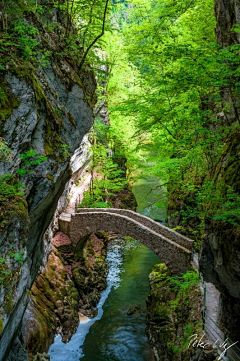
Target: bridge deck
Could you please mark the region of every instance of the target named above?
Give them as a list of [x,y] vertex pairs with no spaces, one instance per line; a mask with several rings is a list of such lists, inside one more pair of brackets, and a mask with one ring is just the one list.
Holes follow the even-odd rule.
[[101,212],[113,213],[123,215],[135,220],[136,221],[147,227],[151,230],[164,236],[169,239],[190,250],[192,250],[193,244],[193,240],[192,240],[165,226],[143,215],[137,213],[131,210],[124,209],[108,208],[79,208],[76,213],[83,213],[96,212],[103,213]]
[[185,272],[190,269],[192,258],[192,249],[193,241],[185,237],[165,226],[135,212],[129,210],[117,209],[80,209],[75,213],[70,214],[62,213],[59,219],[59,228],[68,235],[74,247],[86,236],[99,230],[112,231],[119,234],[132,237],[138,240],[156,253],[167,265],[174,274],[180,274]]

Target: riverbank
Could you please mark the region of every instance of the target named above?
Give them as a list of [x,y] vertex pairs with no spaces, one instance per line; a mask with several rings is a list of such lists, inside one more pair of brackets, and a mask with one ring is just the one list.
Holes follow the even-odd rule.
[[94,307],[96,306],[100,298],[101,293],[106,287],[106,278],[108,270],[105,263],[106,251],[108,240],[104,233],[93,234],[86,240],[84,248],[73,250],[70,241],[67,236],[60,232],[58,232],[53,239],[53,250],[48,259],[47,265],[43,272],[38,276],[31,290],[31,299],[25,316],[23,334],[30,361],[38,353],[46,352],[53,341],[55,334],[60,334],[64,342],[68,342],[78,326],[79,322],[79,312],[85,316],[92,316]]

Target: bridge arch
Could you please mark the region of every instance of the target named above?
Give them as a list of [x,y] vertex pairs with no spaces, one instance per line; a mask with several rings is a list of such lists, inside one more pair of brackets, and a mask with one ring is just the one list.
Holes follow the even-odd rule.
[[130,236],[139,241],[149,248],[163,260],[174,275],[180,275],[190,269],[192,258],[192,247],[193,241],[166,227],[146,217],[129,210],[113,209],[96,209],[80,209],[75,213],[62,213],[59,219],[59,229],[68,235],[74,247],[84,238],[88,235],[97,231],[111,231],[123,236]]

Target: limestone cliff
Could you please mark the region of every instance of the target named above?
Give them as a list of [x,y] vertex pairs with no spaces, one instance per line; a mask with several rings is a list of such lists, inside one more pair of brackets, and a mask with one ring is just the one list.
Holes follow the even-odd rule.
[[[219,326],[227,335],[235,341],[239,341],[240,307],[240,256],[239,249],[240,245],[239,228],[239,204],[240,184],[239,180],[240,164],[239,156],[240,152],[239,122],[240,106],[240,96],[238,87],[239,79],[237,75],[227,77],[226,85],[219,85],[219,102],[207,102],[209,107],[212,111],[212,119],[215,123],[215,127],[221,127],[229,131],[222,142],[222,146],[208,173],[203,175],[199,174],[194,181],[195,191],[184,194],[182,190],[175,189],[171,190],[168,207],[169,225],[193,239],[197,235],[195,245],[198,249],[201,243],[200,260],[200,269],[206,282],[211,282],[221,293],[220,317]],[[234,72],[237,65],[230,61],[234,51],[232,47],[238,47],[240,40],[239,30],[240,20],[240,5],[239,0],[215,0],[216,30],[215,28],[216,39],[219,46],[219,52],[224,51],[229,52],[227,63],[229,73]],[[211,184],[212,190],[208,190],[210,196],[203,208],[197,204],[197,193],[203,189],[204,182]],[[187,207],[192,210],[190,217],[184,217]]]
[[[5,188],[15,191],[9,194],[4,193],[1,199],[0,224],[1,277],[0,310],[0,359],[5,361],[9,352],[9,360],[26,359],[26,355],[18,339],[16,338],[29,297],[29,291],[37,275],[44,256],[43,236],[52,219],[58,200],[71,176],[70,159],[72,154],[79,146],[83,137],[89,130],[93,122],[93,108],[96,101],[95,91],[96,85],[93,73],[89,71],[79,71],[77,63],[70,57],[60,51],[59,32],[65,33],[66,19],[56,7],[52,9],[44,5],[42,14],[28,13],[23,12],[24,21],[38,30],[38,52],[49,54],[45,67],[37,68],[31,61],[26,62],[15,53],[9,59],[1,68],[1,140],[8,150],[8,155],[1,159],[0,166],[1,181]],[[56,30],[47,31],[49,23],[56,24]],[[19,181],[24,187],[24,191],[17,190]],[[5,174],[11,174],[10,179],[6,178]]]
[[[227,223],[222,220],[218,221],[214,221],[208,218],[205,224],[205,237],[202,244],[200,263],[201,270],[206,281],[214,284],[221,291],[221,318],[220,323],[226,334],[234,340],[239,342],[240,306],[240,256],[239,249],[240,245],[239,228],[236,223],[232,224]],[[229,187],[233,189],[236,194],[240,194],[240,184],[239,180],[240,164],[240,140],[239,133],[236,132],[227,139],[221,155],[216,166],[211,175],[211,178],[216,186],[221,192],[222,199],[225,200]],[[215,10],[217,22],[216,35],[217,41],[223,48],[235,44],[239,44],[240,38],[239,32],[233,31],[234,26],[240,25],[240,4],[238,0],[215,0]],[[239,92],[236,91],[234,84],[227,87],[223,87],[221,91],[222,107],[222,111],[216,116],[221,116],[224,120],[226,126],[232,126],[239,123],[240,99]],[[227,110],[223,107],[228,104]],[[209,209],[213,206],[210,202]]]
[[[203,302],[198,275],[194,272],[189,272],[181,278],[170,277],[170,273],[165,264],[156,264],[149,276],[150,284],[150,293],[147,300],[147,325],[146,330],[150,344],[153,349],[156,361],[168,361],[172,360],[177,361],[213,361],[217,360],[217,354],[210,343],[208,347],[203,348],[195,347],[191,341],[191,337],[195,334],[199,335],[198,340],[203,335],[206,337],[202,331],[202,320]],[[205,343],[210,342],[205,339]]]
[[69,238],[61,232],[57,232],[52,241],[53,246],[53,250],[49,256],[46,267],[38,276],[35,281],[31,290],[30,299],[22,324],[22,335],[24,342],[24,346],[27,350],[28,354],[28,359],[32,360],[37,353],[47,352],[49,347],[53,341],[55,334],[60,332],[63,342],[69,341],[72,335],[76,330],[79,323],[79,309],[81,314],[89,316],[93,314],[93,309],[97,304],[100,298],[101,293],[106,287],[107,266],[105,262],[107,241],[105,234],[101,233],[91,235],[84,243],[84,247],[79,247],[74,250]]

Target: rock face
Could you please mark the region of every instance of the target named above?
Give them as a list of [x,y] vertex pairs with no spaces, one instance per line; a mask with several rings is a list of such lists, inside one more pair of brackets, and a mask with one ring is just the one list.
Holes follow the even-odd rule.
[[[235,341],[239,341],[240,307],[240,246],[239,227],[235,224],[227,224],[223,221],[214,221],[207,218],[205,229],[205,237],[202,244],[200,263],[200,267],[205,280],[214,284],[221,293],[221,315],[220,324],[228,336]],[[225,199],[230,185],[236,194],[240,194],[240,184],[239,180],[240,164],[240,139],[239,134],[237,132],[226,141],[225,146],[217,164],[211,176],[215,186],[221,189],[222,198]],[[240,42],[240,33],[232,31],[234,25],[240,25],[240,4],[238,0],[215,0],[215,10],[217,22],[216,33],[216,37],[218,42],[223,48]],[[222,89],[221,94],[223,108],[228,104],[228,110],[223,110],[220,115],[224,120],[226,126],[239,123],[240,99],[239,92],[235,92],[234,85]]]
[[58,253],[55,248],[49,257],[45,272],[41,273],[35,281],[31,291],[31,298],[24,316],[22,324],[22,329],[25,345],[28,352],[29,359],[38,352],[47,351],[56,333],[57,328],[60,326],[61,319],[61,333],[63,336],[63,340],[67,341],[70,339],[71,333],[75,331],[78,325],[78,293],[64,266],[63,261],[58,257]]
[[199,286],[199,281],[196,273],[189,273],[189,278],[170,278],[170,273],[165,264],[158,264],[154,266],[152,273],[149,275],[150,283],[150,294],[147,300],[147,325],[146,330],[150,344],[153,349],[156,361],[167,361],[171,360],[178,361],[201,361],[206,360],[210,361],[217,360],[215,352],[211,347],[205,349],[195,348],[191,343],[191,336],[195,334],[199,335],[198,339],[201,339],[202,317],[202,308],[203,310],[202,295]]
[[[205,237],[202,244],[200,259],[200,268],[206,281],[214,284],[221,293],[221,314],[220,325],[229,337],[237,341],[239,337],[240,311],[240,251],[240,238],[239,227],[208,219],[206,223]],[[233,186],[233,188],[238,194],[240,191],[240,187],[237,181],[239,179],[240,163],[236,155],[240,154],[239,134],[225,146],[225,151],[219,161],[219,163],[214,175],[216,185],[223,181],[227,190],[227,185]]]
[[233,44],[240,43],[240,36],[239,32],[232,31],[233,26],[240,23],[240,5],[238,0],[215,0],[215,13],[217,22],[216,31],[216,35],[217,41],[223,48]]
[[[201,245],[199,266],[205,281],[213,284],[221,293],[221,304],[219,326],[234,342],[239,340],[240,308],[240,255],[239,218],[230,215],[232,208],[239,206],[240,183],[239,179],[240,169],[240,138],[239,134],[240,94],[237,85],[239,80],[236,76],[228,78],[228,85],[222,86],[219,92],[219,105],[214,105],[214,119],[226,129],[231,129],[225,139],[222,150],[210,174],[204,179],[199,179],[199,183],[194,185],[201,190],[201,183],[209,182],[214,186],[215,198],[219,197],[220,206],[228,201],[228,207],[225,208],[228,219],[231,218],[231,222],[227,222],[221,215],[218,219],[209,218],[214,208],[214,201],[209,201],[205,210],[206,216],[204,220],[204,232],[198,232],[203,238],[198,238],[195,247]],[[239,46],[240,38],[240,31],[234,31],[234,27],[240,25],[240,5],[239,0],[215,0],[216,29],[215,30],[217,43],[224,49],[231,46]],[[189,206],[195,208],[194,197],[191,193],[184,196],[176,189],[170,194],[168,207],[169,221],[170,226],[194,239],[194,232],[203,229],[203,222],[195,216],[184,221],[180,213]],[[235,71],[236,65],[227,62],[231,71]],[[228,197],[231,190],[232,196]],[[228,49],[229,55],[232,51]],[[178,211],[178,216],[174,215]]]
[[101,293],[107,286],[106,277],[107,279],[108,268],[105,262],[107,248],[108,238],[106,232],[97,232],[96,234],[92,234],[88,239],[82,251],[81,248],[76,250],[76,257],[81,257],[81,262],[74,268],[73,273],[73,277],[75,285],[79,293],[80,299],[79,303],[80,311],[83,315],[88,316],[93,316],[95,311],[94,312],[93,307],[96,307],[100,299]]
[[31,290],[30,300],[22,322],[22,335],[24,342],[24,347],[27,349],[29,361],[38,353],[46,352],[53,341],[55,334],[60,332],[63,342],[68,342],[75,331],[79,323],[79,311],[86,316],[91,316],[93,313],[93,309],[97,304],[100,298],[100,294],[106,287],[107,266],[105,262],[107,241],[107,237],[103,233],[93,234],[84,242],[84,246],[74,250],[70,240],[63,232],[57,232],[52,241],[53,245],[53,250],[48,258],[47,264],[44,270],[36,279]]
[[[17,176],[17,169],[22,169],[20,180],[24,187],[24,197],[16,195],[8,203],[8,207],[0,212],[1,223],[0,248],[2,258],[0,270],[4,280],[1,285],[0,302],[0,359],[5,361],[10,350],[9,360],[25,359],[24,352],[19,344],[18,340],[14,341],[18,331],[24,311],[28,302],[28,294],[41,266],[44,255],[44,247],[43,236],[53,217],[59,198],[71,176],[70,159],[72,154],[79,146],[84,136],[89,130],[93,122],[93,108],[96,101],[95,91],[96,85],[93,73],[88,71],[79,73],[77,65],[72,59],[66,59],[63,55],[54,57],[54,51],[46,67],[41,70],[25,69],[20,62],[11,62],[5,72],[0,75],[6,97],[11,100],[6,118],[1,123],[1,135],[6,141],[12,152],[11,159],[6,159],[0,163],[0,174],[10,173]],[[40,34],[40,43],[44,52],[51,47],[56,50],[58,46],[57,37],[48,35],[39,18],[34,26],[39,26]],[[25,158],[18,158],[29,151],[35,151]],[[52,13],[51,21],[57,21]],[[38,163],[39,156],[44,158]]]

